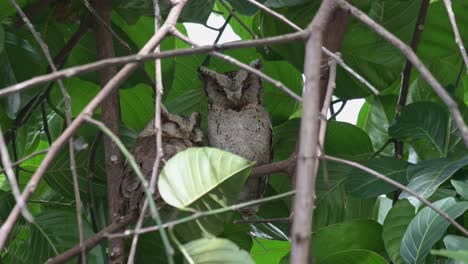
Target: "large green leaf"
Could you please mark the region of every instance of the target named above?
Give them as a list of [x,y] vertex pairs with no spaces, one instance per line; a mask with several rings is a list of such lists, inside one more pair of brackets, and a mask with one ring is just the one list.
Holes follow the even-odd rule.
[[192,263],[243,263],[247,264],[251,263],[255,263],[250,256],[246,251],[240,249],[237,245],[226,239],[214,238],[203,238],[201,239],[195,240],[183,246],[193,262],[189,262]]
[[[19,235],[9,244],[6,257],[5,259],[6,263],[23,263],[27,264],[32,263],[43,263],[51,257],[58,255],[68,249],[78,244],[79,239],[76,213],[73,208],[70,210],[48,210],[35,217],[35,222],[22,229],[23,236]],[[86,256],[89,263],[102,263],[105,257],[103,255],[99,245]],[[85,238],[90,237],[93,233],[88,223],[84,219],[83,224]]]
[[[219,206],[226,206],[231,202],[235,200],[249,174],[250,170],[254,163],[234,154],[215,148],[203,147],[201,148],[190,148],[177,154],[167,162],[158,180],[158,189],[163,199],[169,204],[177,208],[185,208],[201,198],[201,203],[211,203],[215,202]],[[216,188],[216,192],[212,192]]]
[[[424,263],[425,258],[429,253],[433,245],[440,239],[441,239],[445,231],[450,224],[447,220],[431,209],[426,207],[419,212],[409,225],[403,237],[400,252],[402,257],[406,263]],[[455,198],[450,197],[433,203],[435,207],[443,211],[453,218],[456,218],[464,213],[468,208],[468,202],[456,202]]]
[[332,225],[319,230],[318,232],[313,234],[312,250],[315,261],[319,263],[328,257],[336,253],[343,251],[355,249],[364,249],[377,252],[380,252],[384,250],[383,242],[381,237],[382,233],[382,227],[378,222],[371,220],[354,220],[356,221],[345,222]]
[[402,110],[401,115],[396,117],[395,121],[388,129],[389,135],[397,139],[406,141],[412,143],[418,140],[422,140],[433,145],[439,152],[442,157],[446,152],[446,137],[448,129],[448,124],[449,116],[447,111],[439,104],[431,102],[417,102],[408,105]]
[[382,236],[386,250],[391,259],[393,263],[398,264],[404,264],[403,260],[400,254],[401,241],[409,224],[415,215],[416,214],[414,206],[410,204],[408,200],[404,199],[397,202],[390,210],[383,224]]
[[371,141],[368,135],[360,128],[354,125],[348,123],[335,121],[329,121],[327,127],[325,147],[325,154],[338,156],[354,160],[365,160],[373,153],[373,149]]
[[374,252],[367,250],[357,249],[359,250],[350,250],[338,252],[329,256],[322,260],[317,262],[317,264],[386,264],[387,262],[384,257]]
[[[407,187],[426,198],[430,197],[437,189],[442,184],[460,169],[468,164],[468,155],[458,160],[449,160],[445,158],[441,159],[426,161],[415,165],[408,168],[407,173],[407,177],[411,179]],[[404,191],[400,196],[400,198],[406,198],[412,196]]]
[[[359,197],[375,197],[395,190],[397,187],[383,181],[357,168],[353,168],[346,177],[346,187],[348,192],[354,196]],[[396,181],[405,185],[407,184],[408,180],[406,176],[406,170],[410,163],[399,159],[388,157],[377,158],[371,159],[362,163],[365,166],[381,173]]]

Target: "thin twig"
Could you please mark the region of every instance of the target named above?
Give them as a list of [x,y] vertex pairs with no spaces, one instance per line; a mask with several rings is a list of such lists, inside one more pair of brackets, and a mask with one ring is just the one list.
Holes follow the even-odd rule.
[[[218,43],[221,37],[230,21],[232,17],[231,13],[226,19],[223,25],[219,28],[218,33],[212,45],[214,46],[215,45]],[[202,64],[204,66],[208,66],[210,61],[211,55],[208,55],[205,59]]]
[[286,217],[282,218],[278,218],[262,219],[254,219],[242,220],[238,220],[234,221],[234,224],[249,224],[268,223],[279,222],[290,223],[291,221],[291,217]]
[[[272,78],[260,71],[229,56],[215,51],[207,52],[216,57],[226,61],[256,75],[266,81],[270,83],[287,94],[292,98],[299,102],[302,102],[302,98],[295,93],[287,87],[281,82]],[[184,35],[174,27],[173,27],[171,31],[172,34],[188,44],[193,46],[195,48],[199,46]]]
[[[326,117],[328,113],[331,103],[333,94],[336,87],[336,83],[337,63],[335,60],[329,59],[328,63],[330,68],[329,71],[329,75],[327,87],[325,97],[323,101],[323,105],[321,111],[321,115]],[[325,138],[326,134],[327,124],[327,119],[324,118],[320,119],[320,123],[318,140],[319,148],[318,146],[317,151],[318,156],[324,155]],[[329,183],[327,166],[325,161],[323,164],[324,181],[327,185]],[[315,166],[319,167],[319,159],[315,159],[317,164]],[[335,54],[339,57],[340,55],[339,53]]]
[[[161,227],[157,226],[152,226],[140,229],[139,234],[142,234],[161,230],[165,228],[192,221],[201,218],[217,214],[224,213],[237,210],[241,208],[248,207],[254,205],[268,202],[288,197],[295,194],[295,190],[288,192],[247,202],[233,205],[217,209],[195,213],[189,216],[165,223]],[[107,236],[111,238],[118,237],[126,237],[134,235],[136,231],[134,230],[127,230],[123,233],[119,234],[108,234]]]
[[[156,93],[155,104],[155,117],[154,128],[156,132],[156,145],[154,146],[156,150],[156,158],[154,163],[149,185],[150,192],[153,194],[155,190],[160,163],[163,156],[161,121],[161,100],[163,92],[162,72],[160,59],[155,59],[155,73],[156,85],[155,89]],[[161,14],[160,16],[159,0],[153,0],[154,14],[154,33],[158,32],[160,26]],[[133,264],[134,262],[139,236],[137,232],[133,237],[127,264]],[[148,201],[145,200],[141,209],[140,215],[136,225],[135,230],[141,229],[146,213],[148,206]],[[160,45],[156,45],[154,52],[156,53],[160,53]],[[173,261],[168,254],[169,262]]]
[[[162,226],[162,221],[155,203],[150,189],[149,188],[149,184],[146,179],[137,163],[134,158],[131,154],[126,148],[120,139],[108,128],[103,123],[92,118],[88,116],[89,117],[85,117],[86,121],[94,125],[100,129],[104,133],[115,143],[120,150],[135,173],[138,177],[144,190],[145,196],[146,194],[146,199],[149,203],[150,212],[153,219],[158,226]],[[161,237],[168,256],[168,260],[172,259],[173,251],[171,247],[165,231],[161,229]]]
[[[396,116],[399,116],[402,110],[406,104],[410,81],[412,66],[411,61],[407,58],[405,65],[402,75],[401,86],[398,100],[396,110]],[[412,39],[411,44],[411,48],[414,52],[418,52],[417,51],[424,27],[425,21],[427,14],[430,1],[428,0],[423,0],[421,4]],[[403,142],[399,141],[395,141],[394,154],[397,158],[402,159],[404,150]]]
[[[26,90],[38,85],[59,79],[65,77],[72,77],[77,75],[99,70],[110,66],[124,64],[134,64],[160,58],[160,59],[193,55],[219,50],[237,49],[249,47],[257,47],[269,44],[280,44],[304,39],[309,34],[304,31],[302,32],[294,33],[273,37],[244,41],[240,41],[218,44],[215,46],[209,45],[201,46],[197,48],[189,48],[166,51],[159,53],[149,53],[145,48],[145,52],[134,55],[111,58],[99,60],[95,62],[73,67],[53,73],[46,74],[34,77],[28,80],[9,86],[0,89],[0,98],[8,95]],[[153,40],[151,40],[151,44],[155,41]]]
[[47,141],[49,145],[49,147],[52,143],[52,140],[49,129],[48,123],[47,114],[45,106],[45,102],[44,100],[41,104],[41,112],[43,125],[43,129],[45,136],[46,134]]
[[415,68],[419,71],[424,80],[429,84],[442,100],[448,108],[453,117],[458,128],[464,140],[465,146],[468,146],[468,128],[465,123],[455,100],[453,100],[449,94],[440,84],[413,51],[407,45],[369,17],[358,9],[344,0],[333,0],[339,4],[341,8],[349,12],[354,16],[388,41],[401,51],[411,62]]
[[[48,152],[48,149],[43,149],[30,154],[23,158],[11,164],[12,167],[15,167],[28,160],[39,155],[40,155],[44,154]],[[5,172],[5,169],[0,169],[0,174]]]
[[88,205],[90,217],[90,221],[94,232],[97,233],[99,229],[98,230],[98,225],[96,209],[96,202],[94,194],[94,171],[95,159],[100,140],[102,139],[102,133],[103,132],[99,131],[94,140],[91,146],[87,166],[87,183],[88,201]]
[[[79,234],[79,238],[81,247],[84,239],[84,232],[82,218],[82,205],[79,190],[78,176],[76,168],[76,163],[74,149],[73,137],[70,137],[68,141],[69,145],[69,149],[70,167],[72,175],[74,187],[74,192],[76,203],[77,219]],[[50,54],[48,47],[34,27],[15,0],[10,0],[10,2],[14,7],[18,13],[22,18],[28,28],[40,46],[48,62],[52,72],[57,72],[58,70]],[[68,127],[71,123],[72,119],[71,110],[71,98],[66,89],[63,83],[62,79],[58,79],[57,82],[59,86],[63,96],[65,104],[66,121]],[[86,254],[84,250],[82,250],[81,261],[83,264],[86,263]]]
[[[26,202],[32,195],[36,189],[48,168],[68,140],[97,108],[107,96],[109,96],[137,67],[137,63],[129,63],[118,72],[101,90],[82,111],[76,118],[55,141],[44,158],[42,162],[31,177],[23,192],[22,197]],[[174,4],[169,13],[164,24],[158,32],[148,42],[140,51],[139,56],[144,55],[149,53],[163,38],[167,34],[170,27],[175,24],[181,12],[187,1],[185,0],[179,0]],[[21,212],[20,207],[17,203],[0,229],[0,248],[3,248],[15,222]]]
[[419,200],[427,206],[436,212],[448,221],[459,230],[466,236],[468,236],[468,231],[455,220],[448,215],[448,214],[441,210],[437,208],[430,202],[422,196],[416,192],[410,189],[396,181],[372,169],[360,164],[356,162],[343,159],[331,156],[326,155],[321,158],[323,158],[335,162],[348,165],[357,168],[366,172],[381,180],[382,180],[410,194]]
[[[116,33],[108,23],[104,20],[87,0],[82,0],[84,4],[86,7],[97,21],[102,25],[103,25],[106,30],[111,33],[111,34],[117,41],[127,52],[130,55],[134,53],[132,49],[129,44]],[[153,81],[147,72],[145,68],[141,65],[139,65],[139,69],[140,69],[149,85],[153,87],[154,86]]]
[[[112,233],[116,232],[122,229],[135,222],[136,218],[136,215],[130,215],[121,218],[117,221],[104,228],[100,232],[89,238],[84,241],[84,245],[86,252],[88,252],[102,241],[106,239],[105,234]],[[67,261],[80,254],[80,249],[79,245],[78,245],[62,253],[61,254],[50,259],[45,263],[49,264],[53,264],[66,263]]]
[[[33,222],[34,220],[33,215],[27,210],[26,203],[22,197],[18,182],[14,172],[8,151],[3,135],[3,133],[0,126],[0,154],[2,165],[3,163],[4,170],[11,187],[13,195],[16,201],[16,204],[21,208],[21,212],[24,218],[29,222]],[[9,226],[4,226],[8,223],[5,223],[0,230],[0,234],[4,228],[9,228]]]
[[234,9],[229,8],[225,2],[225,0],[220,0],[219,2],[235,19],[254,39],[257,39],[258,37],[252,30],[249,26],[247,26],[244,22],[237,14]]
[[[357,79],[370,89],[374,94],[378,95],[379,91],[363,77],[356,72],[343,61],[341,57],[336,56],[333,52],[322,46],[321,50],[325,53],[338,63],[340,66]],[[281,21],[289,26],[295,30],[300,32],[304,30],[283,15],[271,9],[260,3],[255,0],[245,0],[248,2],[256,6],[260,9]]]
[[[460,52],[464,61],[465,65],[468,65],[468,56],[459,32],[458,27],[456,23],[455,15],[452,8],[451,0],[443,0],[445,7],[446,7],[449,18],[455,37],[455,41],[458,46],[460,50]],[[468,73],[468,66],[467,68],[467,75]]]

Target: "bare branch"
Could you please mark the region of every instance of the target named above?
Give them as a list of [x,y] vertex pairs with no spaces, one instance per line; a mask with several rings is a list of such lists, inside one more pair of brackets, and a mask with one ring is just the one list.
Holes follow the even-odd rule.
[[434,77],[427,68],[412,50],[403,42],[377,23],[370,18],[365,14],[344,0],[333,0],[339,4],[341,8],[348,11],[354,16],[388,41],[401,51],[411,62],[415,68],[417,68],[421,75],[425,80],[434,90],[446,105],[451,113],[467,147],[468,147],[468,128],[465,123],[456,103],[449,94]]
[[[11,166],[12,168],[19,165],[24,162],[30,159],[39,155],[40,155],[44,154],[48,152],[48,149],[43,149],[30,154],[23,158],[13,163],[11,163]],[[5,172],[5,169],[1,169],[0,172],[0,174]]]
[[312,22],[308,27],[310,34],[305,46],[305,59],[304,63],[305,85],[305,89],[303,97],[303,113],[301,121],[298,156],[296,175],[296,188],[297,194],[294,200],[294,216],[291,234],[292,242],[290,263],[309,263],[310,253],[310,244],[313,213],[313,209],[315,198],[315,183],[318,166],[317,157],[319,134],[319,128],[320,86],[321,50],[323,39],[323,33],[335,8],[333,1],[323,1],[319,9]]
[[[23,217],[29,222],[34,221],[32,214],[28,210],[25,202],[21,195],[21,193],[13,168],[5,141],[3,135],[3,133],[0,126],[0,155],[4,170],[11,187],[13,195],[16,201],[16,204],[20,207]],[[0,229],[0,239],[5,239],[1,236],[3,236],[3,230],[5,229],[12,228],[12,224],[11,226],[6,225],[6,222]]]
[[[137,217],[136,215],[130,215],[121,218],[116,222],[104,228],[100,232],[89,238],[84,241],[84,249],[88,252],[102,241],[106,239],[106,234],[113,233],[121,230],[131,224],[135,222]],[[80,246],[78,245],[70,249],[55,257],[49,259],[46,263],[49,264],[53,264],[66,263],[67,261],[80,254]]]
[[[24,201],[27,201],[35,191],[44,174],[62,148],[64,144],[77,130],[85,121],[86,117],[90,116],[107,96],[116,89],[128,76],[132,72],[138,67],[136,63],[130,63],[121,69],[101,90],[91,101],[76,118],[56,140],[51,146],[49,151],[40,165],[32,176],[25,188],[22,197]],[[141,50],[139,53],[141,55],[148,54],[164,37],[168,32],[169,28],[175,24],[186,2],[185,0],[179,0],[172,8],[165,22],[161,28],[148,42]],[[20,206],[16,204],[8,217],[4,222],[4,226],[12,227],[16,221],[20,213]],[[7,238],[12,228],[5,228],[2,226],[0,234],[0,248],[4,247]]]
[[[458,46],[460,50],[460,52],[464,61],[465,65],[468,65],[468,56],[459,32],[458,27],[456,23],[455,15],[452,8],[451,0],[443,0],[445,7],[446,7],[449,18],[455,37],[455,41]],[[468,73],[468,66],[467,68],[467,75]]]
[[[73,137],[70,137],[68,141],[69,145],[69,149],[70,167],[72,173],[74,192],[76,202],[77,220],[78,225],[80,246],[82,247],[82,245],[84,238],[84,232],[82,218],[82,204],[80,195],[79,190],[78,180],[78,176],[76,168],[76,164],[74,148]],[[50,54],[48,47],[34,27],[15,0],[10,0],[10,2],[14,7],[23,20],[30,31],[40,46],[48,62],[52,72],[57,72],[57,68]],[[63,83],[62,79],[58,79],[57,82],[64,98],[66,115],[66,122],[68,127],[71,123],[72,119],[71,112],[71,99]],[[82,264],[86,263],[86,253],[82,249],[81,260]]]
[[[375,95],[379,94],[379,91],[363,77],[356,72],[344,62],[342,58],[337,56],[330,50],[322,46],[322,51],[336,61],[340,66],[357,79],[370,89]],[[260,9],[276,18],[289,26],[295,30],[300,32],[304,30],[281,14],[276,12],[273,10],[259,3],[255,0],[245,0],[248,2],[256,6]]]
[[[260,71],[229,56],[215,51],[209,52],[208,53],[216,57],[226,61],[239,67],[245,70],[258,76],[264,80],[270,83],[287,94],[292,98],[299,102],[302,102],[302,98],[300,97],[279,81],[272,78]],[[198,45],[185,36],[174,27],[173,27],[171,31],[172,34],[192,46],[197,47]]]
[[[161,100],[163,92],[162,72],[161,63],[161,59],[155,59],[155,73],[156,85],[155,89],[156,93],[155,104],[155,119],[154,126],[156,133],[156,145],[154,146],[156,149],[156,158],[154,163],[151,177],[149,187],[150,191],[152,194],[155,192],[156,182],[159,170],[160,162],[163,156],[162,140],[161,119]],[[159,30],[161,17],[160,15],[159,0],[153,0],[154,12],[155,19],[154,20],[154,31],[155,33]],[[137,244],[138,244],[139,234],[136,232],[133,238],[130,251],[127,264],[133,264],[136,252]],[[140,215],[136,225],[135,230],[140,230],[143,224],[144,219],[147,211],[148,205],[148,200],[145,200],[141,209]],[[160,45],[157,45],[154,51],[156,53],[160,53]]]
[[325,154],[322,158],[327,160],[344,164],[357,168],[366,172],[381,180],[382,180],[410,194],[419,200],[427,206],[436,212],[448,221],[459,230],[466,236],[468,236],[468,231],[446,213],[435,207],[429,201],[419,194],[396,181],[372,169],[360,164],[356,162],[351,161],[335,157],[326,155]]
[[[142,50],[139,54],[135,55],[104,59],[91,63],[73,67],[53,73],[37,76],[25,81],[9,86],[0,89],[0,98],[18,92],[25,90],[44,83],[66,77],[71,77],[76,75],[98,70],[109,66],[131,63],[137,65],[137,63],[157,59],[169,58],[179,56],[186,56],[207,53],[217,50],[239,49],[239,48],[263,46],[267,44],[280,44],[304,39],[309,34],[304,31],[302,32],[287,34],[281,36],[245,41],[237,41],[228,43],[218,44],[214,46],[210,45],[203,46],[196,48],[181,49],[149,54],[148,50]],[[153,38],[149,43],[152,44],[158,39]],[[123,72],[127,72],[129,68],[128,68]]]
[[[161,227],[157,226],[153,226],[140,229],[139,234],[142,234],[161,230],[162,229],[175,226],[176,225],[192,221],[201,218],[217,214],[224,213],[231,211],[235,211],[241,208],[248,207],[254,205],[268,202],[284,198],[295,194],[297,192],[295,190],[272,196],[237,204],[221,208],[207,211],[195,213],[189,216],[165,223]],[[108,234],[107,237],[127,237],[133,235],[137,231],[127,230],[121,234]]]
[[233,9],[229,8],[228,6],[225,2],[225,0],[220,0],[219,3],[229,12],[231,16],[233,16],[240,25],[255,39],[259,38],[258,37],[252,30],[252,29],[245,24],[236,13]]

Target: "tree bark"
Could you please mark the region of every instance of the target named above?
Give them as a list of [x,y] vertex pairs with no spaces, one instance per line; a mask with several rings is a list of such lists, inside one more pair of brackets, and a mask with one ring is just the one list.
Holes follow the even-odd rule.
[[[122,177],[123,159],[118,147],[108,137],[104,137],[105,156],[105,160],[107,179],[108,203],[108,223],[112,223],[117,221],[121,217],[123,204],[120,192],[120,185]],[[99,60],[106,58],[110,58],[115,56],[112,35],[103,23],[111,24],[111,19],[110,15],[111,7],[111,0],[101,0],[92,2],[97,13],[103,20],[94,19],[94,30],[96,42],[97,58]],[[120,115],[119,93],[118,89],[111,93],[107,99],[102,102],[102,118],[105,125],[115,134],[119,137]],[[119,264],[124,263],[124,239],[109,239],[109,252],[108,259],[109,263]],[[103,86],[115,75],[117,71],[116,67],[108,67],[100,71],[101,79],[101,85]]]

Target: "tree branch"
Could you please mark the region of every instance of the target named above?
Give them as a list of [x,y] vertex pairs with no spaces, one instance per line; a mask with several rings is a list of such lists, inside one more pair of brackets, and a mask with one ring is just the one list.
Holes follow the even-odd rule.
[[[112,58],[100,60],[95,62],[73,67],[53,73],[37,76],[25,81],[9,86],[0,89],[0,98],[18,92],[26,90],[38,85],[65,77],[70,77],[108,67],[115,65],[126,64],[135,64],[151,60],[169,58],[180,56],[186,56],[207,53],[213,51],[218,51],[232,49],[238,49],[242,48],[263,46],[267,44],[280,44],[305,39],[309,33],[303,31],[302,32],[287,34],[281,36],[245,41],[238,41],[220,44],[203,46],[196,48],[179,49],[157,53],[150,53],[146,50],[142,53],[135,55]],[[152,39],[151,44],[154,42]],[[125,71],[128,71],[128,67]]]
[[384,28],[378,24],[362,12],[344,0],[333,0],[343,9],[349,12],[354,16],[388,41],[401,51],[419,72],[424,79],[434,90],[446,105],[451,113],[460,132],[464,140],[465,146],[468,146],[468,128],[465,123],[456,103],[451,97],[447,91],[443,88],[413,51],[407,45]]
[[294,214],[291,236],[292,242],[290,263],[310,263],[310,246],[313,211],[315,196],[315,182],[318,166],[316,160],[319,129],[320,83],[321,50],[323,38],[323,33],[332,13],[335,9],[334,1],[323,1],[311,24],[307,27],[310,34],[305,45],[305,59],[304,63],[305,85],[303,97],[303,114],[301,119],[301,123],[296,178],[296,189],[297,193],[294,199]]
[[[56,140],[49,149],[49,151],[40,165],[32,176],[25,188],[22,195],[23,200],[27,201],[35,191],[44,174],[62,148],[64,144],[77,130],[85,121],[86,117],[92,114],[106,97],[117,88],[128,76],[132,72],[138,67],[136,63],[130,63],[121,69],[101,90],[91,101],[76,118]],[[186,2],[185,0],[179,0],[172,8],[164,24],[161,28],[148,42],[139,52],[140,55],[148,54],[163,38],[168,32],[169,28],[175,24]],[[7,238],[20,213],[20,206],[16,204],[0,230],[0,248],[4,247]]]
[[437,208],[430,202],[422,196],[416,192],[410,189],[396,181],[372,169],[353,161],[351,161],[335,157],[326,155],[321,158],[331,161],[348,165],[357,168],[366,172],[381,180],[382,180],[410,194],[419,200],[424,204],[436,212],[448,221],[459,230],[466,236],[468,236],[468,231],[445,212]]
[[[446,8],[451,25],[454,32],[455,37],[455,41],[458,46],[460,50],[461,55],[464,61],[465,65],[468,65],[468,56],[459,32],[458,27],[456,23],[455,15],[452,8],[451,0],[443,0],[444,4]],[[467,75],[468,73],[468,66],[467,68]]]
[[[302,98],[300,97],[279,81],[272,78],[260,71],[229,56],[215,51],[207,52],[216,57],[228,62],[241,68],[251,73],[256,75],[266,81],[270,83],[287,94],[292,98],[299,102],[302,102]],[[170,30],[172,34],[188,44],[197,47],[198,45],[185,36],[179,31],[174,27]]]
[[[70,166],[71,173],[72,173],[74,193],[76,204],[77,219],[80,245],[81,247],[84,239],[84,232],[82,218],[82,204],[79,189],[77,169],[74,149],[73,136],[68,139],[69,150]],[[58,70],[53,60],[48,47],[34,27],[15,0],[10,0],[10,2],[14,7],[23,20],[30,31],[40,46],[47,60],[52,72],[57,72]],[[63,96],[65,104],[66,120],[67,126],[71,126],[70,125],[72,121],[71,106],[71,98],[66,89],[62,79],[58,79],[57,82],[59,86]],[[81,260],[82,264],[86,263],[86,253],[82,249]]]
[[[155,117],[154,128],[156,132],[155,148],[156,154],[156,158],[154,162],[152,173],[149,185],[150,192],[153,194],[155,190],[160,163],[163,156],[161,120],[161,103],[163,90],[161,59],[155,59],[155,75],[156,85],[155,89],[156,93],[155,104]],[[159,0],[153,0],[154,14],[155,15],[154,22],[154,30],[155,34],[159,30],[161,18],[159,4]],[[139,236],[136,232],[133,238],[127,264],[133,264],[134,262]],[[149,204],[147,199],[145,200],[141,209],[140,215],[136,225],[135,230],[141,229],[147,210]],[[160,45],[157,45],[154,51],[156,53],[160,53]],[[173,261],[168,254],[169,262]]]

